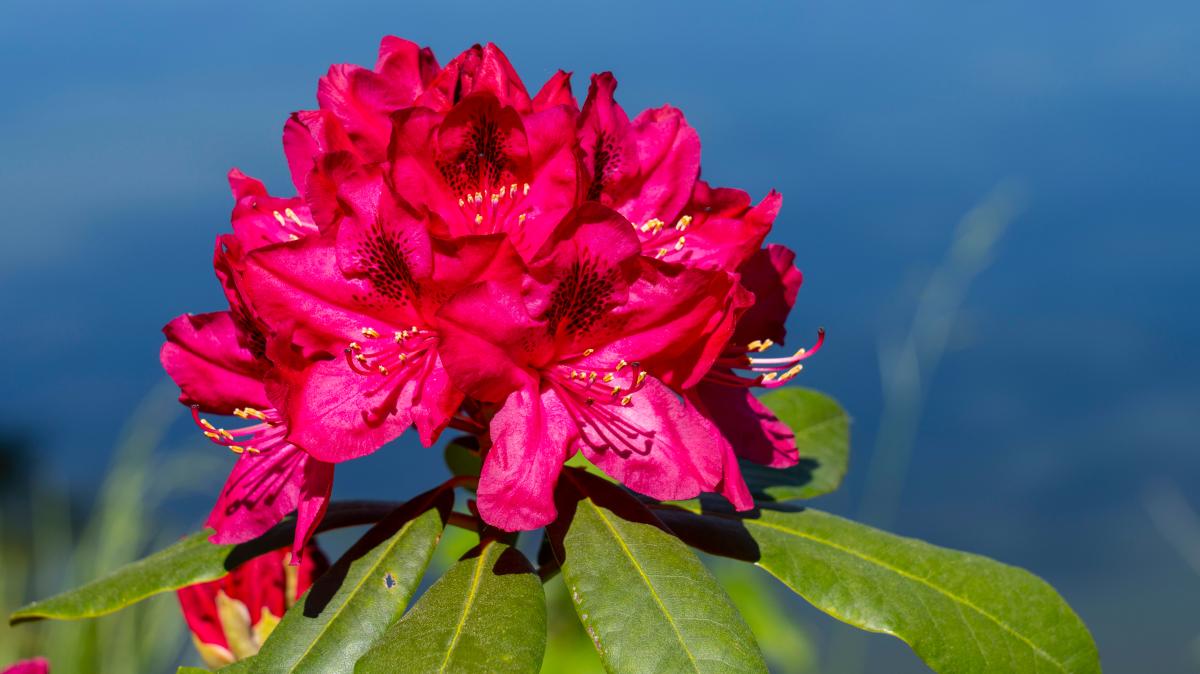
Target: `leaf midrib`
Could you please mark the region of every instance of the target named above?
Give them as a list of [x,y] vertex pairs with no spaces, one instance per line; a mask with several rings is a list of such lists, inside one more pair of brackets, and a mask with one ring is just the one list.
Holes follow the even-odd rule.
[[438,670],[439,673],[445,672],[464,627],[472,606],[477,595],[478,589],[486,559],[490,554],[493,546],[489,545],[479,556],[473,573],[472,582],[463,606],[462,614],[456,626],[455,631],[447,648],[445,657]]
[[596,504],[590,498],[587,502],[611,533],[649,590],[651,596],[671,627],[681,647],[692,666],[693,671],[699,673],[700,669],[693,654],[687,646],[682,634],[666,607],[653,584],[615,527]]
[[820,544],[883,568],[911,581],[927,587],[944,596],[952,602],[969,608],[998,626],[1028,646],[1034,654],[1048,661],[1064,672],[1068,672],[1067,667],[1029,639],[999,618],[964,598],[870,555],[846,547],[829,540],[799,531],[753,519],[743,519],[720,515],[715,515],[729,519],[737,519],[745,523],[775,530]]

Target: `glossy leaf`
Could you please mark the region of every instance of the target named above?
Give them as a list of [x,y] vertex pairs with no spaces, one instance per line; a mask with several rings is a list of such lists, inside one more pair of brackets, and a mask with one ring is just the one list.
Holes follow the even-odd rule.
[[447,443],[444,452],[444,459],[447,467],[454,476],[479,476],[482,468],[482,459],[479,452],[478,440],[473,436],[460,436]]
[[801,388],[786,388],[772,391],[759,398],[794,432],[800,459],[797,465],[784,469],[774,469],[744,460],[740,462],[742,473],[755,498],[760,501],[783,501],[812,498],[837,490],[847,470],[849,457],[849,416],[834,399],[817,391]]
[[663,505],[654,510],[676,533],[703,550],[757,563],[819,609],[857,628],[896,636],[906,642],[934,671],[948,673],[1018,673],[1051,672],[1087,674],[1100,672],[1096,646],[1082,621],[1050,586],[1029,572],[977,555],[937,547],[918,540],[889,534],[836,516],[811,509],[768,509],[742,515],[725,512],[702,512],[700,505],[690,502],[678,509]]
[[[143,559],[120,568],[108,575],[78,588],[23,607],[10,616],[10,624],[42,619],[70,620],[96,617],[113,612],[157,594],[220,578],[244,562],[263,553],[290,545],[294,528],[294,520],[289,518],[258,539],[238,545],[214,545],[207,541],[213,530],[205,529]],[[345,502],[331,504],[321,528],[326,529],[376,521],[398,505],[372,502]]]
[[355,674],[388,674],[398,671],[428,672],[535,673],[539,671],[546,644],[546,603],[541,581],[528,561],[518,550],[493,540],[451,567],[357,664]]
[[358,658],[401,616],[419,582],[439,540],[453,504],[453,491],[439,489],[417,498],[373,527],[340,558],[285,614],[254,659],[253,672],[351,672]]
[[689,672],[766,672],[766,667],[751,632],[711,573],[680,540],[663,529],[661,524],[642,504],[618,487],[577,469],[567,469],[563,475],[559,520],[551,528],[555,554],[581,620],[609,671],[622,673]]

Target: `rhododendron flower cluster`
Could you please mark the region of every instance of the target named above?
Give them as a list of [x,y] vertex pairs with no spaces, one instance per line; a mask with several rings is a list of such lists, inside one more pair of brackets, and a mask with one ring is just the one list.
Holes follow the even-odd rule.
[[[739,471],[738,457],[775,467],[793,466],[798,460],[793,433],[753,397],[751,388],[776,386],[794,377],[811,351],[763,353],[785,341],[784,324],[802,281],[791,250],[764,242],[782,203],[775,191],[756,202],[740,190],[711,186],[700,179],[701,141],[680,110],[665,105],[630,117],[615,99],[616,81],[609,72],[593,76],[582,107],[572,93],[569,73],[557,72],[532,96],[497,46],[475,46],[441,67],[429,49],[389,36],[373,69],[335,65],[318,84],[318,109],[294,113],[283,128],[284,147],[297,197],[274,197],[257,181],[235,170],[229,176],[235,200],[231,233],[218,236],[213,263],[229,306],[222,312],[181,316],[167,325],[162,360],[207,437],[240,455],[209,519],[216,543],[241,542],[260,535],[292,510],[298,514],[293,554],[298,559],[326,509],[336,464],[378,451],[411,427],[428,447],[449,427],[475,435],[484,461],[477,488],[477,514],[488,524],[509,531],[537,528],[555,520],[555,485],[564,462],[579,453],[603,472],[646,497],[668,501],[716,491],[741,510],[754,505]],[[223,429],[203,415],[237,415],[246,423]]]

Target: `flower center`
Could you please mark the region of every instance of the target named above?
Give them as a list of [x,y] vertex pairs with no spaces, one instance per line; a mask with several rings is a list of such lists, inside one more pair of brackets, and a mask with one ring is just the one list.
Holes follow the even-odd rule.
[[362,342],[352,340],[344,351],[347,363],[352,371],[365,377],[378,377],[378,385],[365,391],[365,395],[372,398],[382,393],[388,393],[381,403],[364,412],[364,420],[369,424],[379,423],[389,414],[394,411],[399,395],[405,384],[414,378],[424,376],[434,361],[424,357],[436,344],[437,336],[435,332],[414,325],[406,329],[393,331],[390,338],[370,326],[361,328]]
[[497,191],[485,188],[481,191],[467,192],[459,198],[458,203],[465,219],[473,223],[475,233],[491,233],[508,232],[513,228],[514,218],[516,227],[523,225],[527,216],[522,198],[528,195],[530,188],[529,183],[519,184],[514,182],[507,185],[500,185]]

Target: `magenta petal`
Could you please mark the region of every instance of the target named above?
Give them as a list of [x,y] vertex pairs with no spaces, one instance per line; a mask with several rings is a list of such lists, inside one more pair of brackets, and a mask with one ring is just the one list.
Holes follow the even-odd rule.
[[295,548],[297,554],[313,532],[325,510],[332,486],[333,466],[310,457],[302,450],[290,444],[284,443],[261,453],[243,453],[238,459],[206,523],[217,532],[210,539],[215,544],[241,543],[260,536],[290,513],[299,509],[299,520],[296,533]]
[[786,320],[794,304],[804,276],[794,265],[795,253],[782,245],[772,244],[757,253],[739,269],[742,285],[755,295],[755,304],[748,309],[739,322],[734,334],[733,343],[743,345],[755,340],[769,339],[782,344],[786,335]]
[[532,107],[535,112],[562,105],[578,112],[578,104],[571,90],[570,79],[571,73],[559,70],[545,83],[535,96],[532,102]]
[[239,330],[228,311],[196,315],[186,314],[171,321],[163,330],[167,339],[160,352],[160,359],[165,369],[181,390],[180,402],[199,405],[203,410],[210,413],[227,414],[240,407],[266,408],[270,406],[261,381],[267,366],[239,343]]
[[492,447],[488,451],[481,475],[478,490],[478,504],[480,515],[488,524],[507,531],[530,530],[546,525],[555,519],[557,513],[553,498],[554,487],[565,460],[574,425],[554,392],[548,389],[538,393],[535,383],[531,382],[510,396],[491,422]]
[[794,435],[791,429],[781,421],[747,389],[702,381],[688,393],[694,396],[705,413],[716,425],[740,457],[774,468],[785,468],[796,464],[799,458]]
[[725,443],[711,422],[655,378],[648,377],[626,406],[606,405],[573,405],[573,412],[581,427],[581,436],[577,443],[587,458],[607,473],[633,490],[659,500],[677,500],[691,498],[705,491],[713,491],[721,484],[724,474]]

